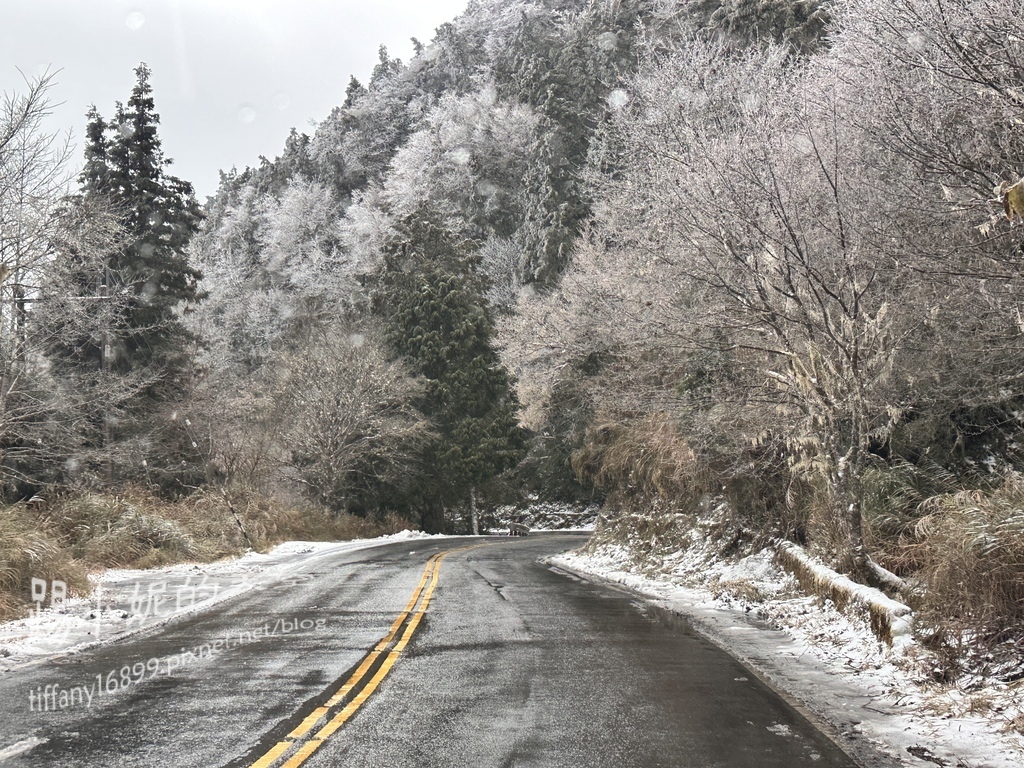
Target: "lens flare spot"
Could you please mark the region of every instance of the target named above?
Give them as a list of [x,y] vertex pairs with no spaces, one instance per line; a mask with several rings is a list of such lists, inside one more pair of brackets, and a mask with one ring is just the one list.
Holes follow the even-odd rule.
[[125,22],[128,29],[132,31],[139,31],[145,23],[145,17],[143,13],[137,11],[127,14]]

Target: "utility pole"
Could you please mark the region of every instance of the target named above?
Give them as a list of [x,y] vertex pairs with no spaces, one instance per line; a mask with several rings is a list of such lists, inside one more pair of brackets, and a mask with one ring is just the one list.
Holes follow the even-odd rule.
[[[109,414],[105,410],[102,414],[103,424],[104,470],[105,482],[110,485],[113,479],[113,466],[111,452],[111,430]],[[106,382],[106,376],[109,366],[110,349],[109,324],[104,321],[101,354],[101,370],[103,374],[103,381]],[[104,281],[100,288],[100,300],[105,302],[108,297],[109,275],[109,265],[104,264]]]
[[20,368],[24,369],[26,361],[27,333],[27,301],[24,286],[19,283],[12,283],[12,292],[14,300],[15,323],[14,342],[14,360]]
[[4,338],[6,334],[6,320],[3,308],[4,304],[2,296],[5,282],[10,273],[10,269],[6,263],[0,263],[0,424],[3,424],[6,407],[8,386],[9,364],[4,343]]

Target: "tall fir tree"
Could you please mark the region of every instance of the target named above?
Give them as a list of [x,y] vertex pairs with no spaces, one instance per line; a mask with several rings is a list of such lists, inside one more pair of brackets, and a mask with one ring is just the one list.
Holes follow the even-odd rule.
[[[112,120],[106,121],[94,106],[87,114],[85,165],[80,176],[80,204],[114,212],[123,229],[118,248],[106,253],[102,266],[82,260],[80,272],[67,280],[84,297],[108,296],[117,310],[98,333],[87,324],[65,328],[49,353],[56,373],[72,378],[80,372],[101,369],[140,383],[124,407],[115,430],[105,425],[103,442],[134,440],[147,446],[148,466],[163,463],[180,469],[183,458],[172,444],[187,437],[165,427],[163,408],[180,400],[187,390],[195,339],[180,320],[180,309],[201,300],[198,285],[201,273],[190,265],[185,251],[203,216],[191,184],[166,172],[171,161],[165,158],[157,131],[159,116],[155,111],[149,68],[143,63],[135,71],[137,81],[126,104],[117,103]],[[97,420],[109,422],[109,415],[97,414]],[[96,304],[95,316],[103,314],[100,304]]]
[[422,455],[423,470],[413,503],[420,507],[423,529],[438,532],[446,530],[444,509],[475,498],[475,490],[502,472],[515,466],[525,455],[526,434],[518,422],[518,405],[511,379],[492,345],[493,328],[471,249],[454,238],[428,211],[420,211],[402,223],[388,250],[380,307],[388,319],[390,341],[395,351],[409,361],[414,371],[426,380],[425,391],[417,406],[431,421],[435,436]]
[[[178,307],[199,301],[198,282],[202,274],[189,264],[185,249],[203,217],[191,184],[165,172],[172,161],[164,158],[157,130],[159,116],[155,111],[149,68],[143,63],[135,70],[137,82],[126,105],[117,104],[113,120],[108,125],[93,107],[87,129],[86,163],[80,178],[84,198],[100,198],[118,212],[126,231],[127,246],[109,254],[104,281],[109,292],[126,292],[132,299],[119,327],[113,330],[114,341],[106,362],[112,370],[122,371],[146,369],[159,380],[148,394],[159,399],[171,396],[187,364],[186,350],[193,340],[175,313]],[[87,355],[98,362],[104,353],[98,345],[91,345]]]

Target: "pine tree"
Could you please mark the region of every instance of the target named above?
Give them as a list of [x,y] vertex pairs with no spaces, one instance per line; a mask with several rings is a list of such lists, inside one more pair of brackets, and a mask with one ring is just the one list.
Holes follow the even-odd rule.
[[[122,219],[128,242],[124,249],[109,254],[104,281],[108,292],[124,292],[133,297],[119,327],[113,331],[115,342],[106,362],[112,369],[124,372],[145,369],[158,376],[159,384],[149,393],[159,398],[168,396],[186,364],[185,350],[193,340],[176,316],[176,307],[200,300],[197,284],[201,274],[188,263],[185,250],[203,217],[191,184],[165,172],[171,161],[164,158],[157,130],[159,115],[155,112],[148,66],[141,64],[136,70],[137,82],[126,105],[117,104],[114,120],[107,124],[93,107],[87,129],[86,164],[80,178],[85,199],[99,197],[112,206]],[[100,363],[102,351],[95,343],[88,355]]]
[[[114,428],[109,411],[93,414],[94,432],[103,432],[102,445],[110,456],[111,446],[136,440],[146,453],[131,460],[141,466],[143,457],[153,470],[163,465],[179,472],[183,459],[198,459],[192,439],[165,419],[164,406],[169,410],[185,395],[191,370],[191,351],[197,342],[178,317],[180,309],[201,300],[198,285],[201,274],[189,264],[185,250],[203,218],[191,184],[166,172],[171,161],[163,157],[148,67],[142,63],[135,71],[137,80],[127,104],[117,103],[113,119],[106,121],[94,107],[88,113],[84,168],[79,178],[81,192],[77,201],[82,207],[113,211],[122,229],[118,247],[105,253],[100,265],[65,253],[71,267],[64,285],[88,300],[83,306],[92,307],[93,319],[67,317],[48,352],[55,373],[69,382],[101,370],[122,378],[130,395],[119,404],[120,415]],[[184,439],[184,453],[173,444]],[[104,294],[109,301],[93,301]],[[112,480],[112,466],[104,474]]]
[[486,307],[482,283],[476,274],[473,255],[466,243],[459,243],[426,212],[421,211],[404,222],[389,250],[389,262],[384,275],[384,297],[381,306],[389,320],[389,340],[396,352],[410,361],[412,369],[426,380],[425,393],[417,404],[421,412],[430,419],[436,435],[422,455],[423,474],[418,491],[424,529],[440,531],[445,527],[444,508],[472,498],[477,487],[517,464],[525,454],[526,433],[518,424],[518,402],[509,376],[492,345],[493,326]]
[[357,78],[353,75],[350,80],[345,92],[346,96],[342,106],[347,109],[355,106],[360,99],[367,94],[367,89],[361,84]]

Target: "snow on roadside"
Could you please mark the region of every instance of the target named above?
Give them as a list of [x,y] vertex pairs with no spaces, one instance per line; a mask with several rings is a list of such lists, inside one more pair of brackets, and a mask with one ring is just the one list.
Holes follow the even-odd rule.
[[111,569],[92,575],[93,593],[86,598],[69,598],[56,606],[50,607],[50,585],[41,610],[34,610],[29,617],[0,623],[0,674],[16,668],[37,663],[58,654],[79,651],[97,644],[113,641],[159,625],[175,617],[204,609],[248,591],[286,587],[307,578],[303,573],[311,562],[320,558],[401,541],[443,537],[407,530],[381,537],[340,542],[285,541],[267,553],[248,552],[240,557],[202,564],[182,563],[155,569]]
[[528,495],[526,505],[507,505],[496,508],[490,516],[488,521],[492,529],[497,530],[507,529],[510,523],[517,523],[527,525],[531,531],[593,531],[600,508],[595,504],[584,505],[555,502],[540,501],[536,495]]
[[880,750],[893,766],[947,765],[951,768],[1020,768],[1024,763],[1024,741],[1007,726],[1024,712],[1024,686],[993,683],[969,692],[941,688],[928,682],[928,654],[916,644],[895,654],[871,633],[867,614],[841,614],[831,602],[800,594],[794,578],[775,564],[772,552],[766,550],[733,562],[715,558],[708,545],[699,545],[668,555],[657,569],[638,564],[624,545],[603,545],[591,553],[571,552],[545,560],[551,565],[581,575],[621,584],[690,619],[695,628],[757,670],[769,682],[793,696],[834,727],[846,745],[867,764]]

